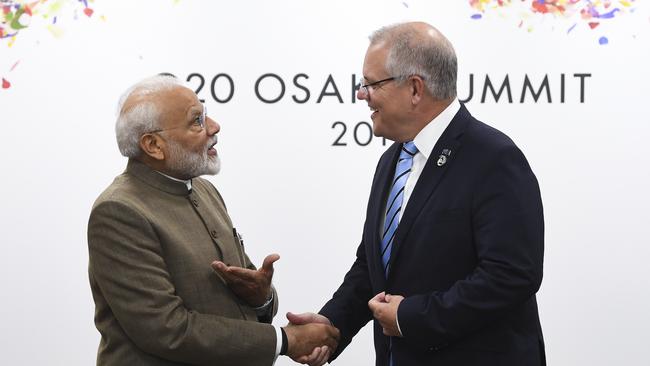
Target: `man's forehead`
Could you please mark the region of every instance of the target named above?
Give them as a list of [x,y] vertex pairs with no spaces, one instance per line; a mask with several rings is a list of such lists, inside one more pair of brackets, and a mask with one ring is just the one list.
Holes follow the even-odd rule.
[[[364,73],[376,73],[383,72],[385,67],[385,62],[388,49],[387,45],[383,42],[378,44],[373,44],[369,46],[364,59]],[[372,75],[364,75],[369,77]]]

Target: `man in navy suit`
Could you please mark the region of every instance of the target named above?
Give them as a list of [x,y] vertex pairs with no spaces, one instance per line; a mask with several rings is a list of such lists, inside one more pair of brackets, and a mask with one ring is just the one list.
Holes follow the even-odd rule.
[[453,46],[438,30],[426,23],[405,23],[382,28],[371,36],[363,67],[363,81],[356,97],[366,101],[371,110],[374,134],[396,142],[379,159],[370,193],[362,239],[353,264],[339,288],[318,314],[287,314],[292,323],[330,322],[341,331],[341,340],[335,353],[325,347],[301,361],[310,362],[336,358],[365,324],[374,318],[374,339],[377,365],[530,366],[545,365],[544,345],[535,296],[542,282],[544,221],[538,182],[523,154],[507,135],[473,118],[456,97],[457,62]]

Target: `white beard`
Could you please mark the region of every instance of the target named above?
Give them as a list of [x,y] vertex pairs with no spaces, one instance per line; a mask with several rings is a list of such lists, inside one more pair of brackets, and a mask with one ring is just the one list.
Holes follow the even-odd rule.
[[216,175],[220,170],[221,165],[219,156],[208,156],[207,149],[212,143],[211,141],[203,150],[202,154],[190,151],[185,148],[176,142],[170,139],[167,143],[169,147],[170,156],[167,162],[167,167],[172,174],[181,177],[192,178],[204,175]]

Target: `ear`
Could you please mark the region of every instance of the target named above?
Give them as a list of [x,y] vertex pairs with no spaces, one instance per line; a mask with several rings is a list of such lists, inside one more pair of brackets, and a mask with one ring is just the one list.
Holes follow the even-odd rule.
[[423,98],[426,91],[426,87],[424,81],[421,77],[417,75],[412,75],[414,76],[409,77],[409,85],[411,89],[411,102],[414,106],[418,104]]
[[145,154],[156,160],[164,160],[165,156],[161,146],[165,142],[157,135],[152,133],[148,133],[141,136],[140,141],[140,147]]

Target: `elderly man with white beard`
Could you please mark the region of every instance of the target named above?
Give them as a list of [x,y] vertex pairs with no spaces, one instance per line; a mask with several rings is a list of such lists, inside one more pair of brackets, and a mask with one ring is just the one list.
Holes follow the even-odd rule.
[[120,99],[116,129],[119,150],[128,160],[127,168],[99,197],[93,206],[88,225],[89,267],[90,284],[96,307],[95,324],[101,335],[97,358],[97,365],[272,365],[279,354],[285,354],[295,359],[311,354],[315,364],[323,364],[326,355],[337,346],[338,330],[328,325],[316,324],[278,328],[269,324],[277,311],[278,297],[272,285],[273,263],[280,258],[277,254],[268,255],[259,271],[251,262],[229,217],[223,200],[216,188],[199,175],[219,173],[220,163],[215,147],[220,126],[206,114],[206,108],[193,92],[171,75],[158,75],[134,84]]

